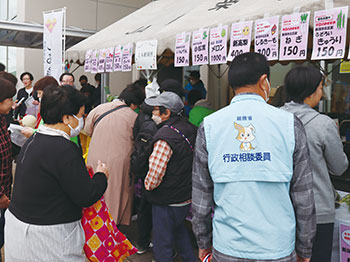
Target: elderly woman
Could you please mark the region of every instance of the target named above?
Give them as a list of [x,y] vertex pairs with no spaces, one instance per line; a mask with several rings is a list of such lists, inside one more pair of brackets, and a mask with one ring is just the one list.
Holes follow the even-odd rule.
[[24,144],[18,157],[13,194],[9,209],[5,214],[6,221],[5,232],[6,249],[5,258],[7,262],[16,261],[85,261],[85,256],[83,255],[84,233],[80,222],[82,214],[82,207],[89,207],[101,198],[107,187],[108,172],[106,166],[100,162],[97,166],[95,174],[91,180],[80,151],[76,145],[68,139],[83,125],[82,116],[84,112],[85,96],[71,87],[64,86],[62,87],[46,87],[41,103],[41,114],[45,124],[39,127],[38,131]]
[[322,96],[323,82],[323,78],[319,70],[312,66],[298,66],[289,71],[285,78],[285,85],[288,97],[291,102],[284,105],[282,109],[293,113],[301,120],[304,125],[308,141],[313,172],[313,189],[315,201],[317,226],[316,237],[313,246],[311,262],[331,261],[331,256],[333,236],[333,229],[335,217],[334,191],[329,174],[340,176],[344,173],[348,166],[348,161],[347,157],[343,151],[343,146],[335,122],[329,117],[319,113],[313,109],[319,102]]
[[23,88],[19,89],[17,94],[16,101],[15,118],[19,117],[17,116],[19,115],[21,119],[26,114],[27,108],[25,104],[25,102],[28,98],[32,96],[35,99],[37,99],[36,95],[33,89],[33,85],[32,84],[34,79],[33,75],[29,72],[25,72],[21,74],[20,79],[22,82],[24,86]]

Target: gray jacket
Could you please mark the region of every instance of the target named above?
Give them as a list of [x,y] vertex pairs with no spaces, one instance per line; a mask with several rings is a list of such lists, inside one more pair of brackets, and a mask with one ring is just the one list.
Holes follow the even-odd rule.
[[334,188],[331,182],[329,174],[340,176],[345,172],[348,166],[348,160],[346,155],[343,151],[343,147],[336,124],[330,117],[319,113],[306,104],[299,104],[294,102],[290,102],[281,107],[281,109],[294,113],[302,122],[305,128],[310,152],[311,164],[313,172],[313,182],[314,186],[313,190],[316,207],[317,222],[318,224],[329,223],[333,223],[335,218]]

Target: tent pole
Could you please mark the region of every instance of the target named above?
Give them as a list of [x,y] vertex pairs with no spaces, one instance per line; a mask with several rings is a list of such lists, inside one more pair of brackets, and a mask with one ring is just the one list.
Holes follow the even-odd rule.
[[108,73],[102,73],[101,76],[101,104],[104,103],[106,103],[107,99],[106,98],[106,94],[105,87],[109,86],[109,78],[110,74]]
[[218,64],[218,77],[219,75],[218,80],[218,107],[221,108],[221,64]]

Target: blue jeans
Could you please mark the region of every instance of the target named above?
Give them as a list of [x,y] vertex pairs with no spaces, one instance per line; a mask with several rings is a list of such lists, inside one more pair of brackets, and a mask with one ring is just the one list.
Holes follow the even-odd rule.
[[194,254],[189,234],[185,225],[185,218],[188,213],[190,205],[188,205],[181,207],[176,207],[153,205],[152,208],[153,234],[153,242],[154,246],[153,249],[156,261],[157,262],[169,262],[173,261],[173,245],[175,244],[176,250],[185,262],[196,262],[197,260]]

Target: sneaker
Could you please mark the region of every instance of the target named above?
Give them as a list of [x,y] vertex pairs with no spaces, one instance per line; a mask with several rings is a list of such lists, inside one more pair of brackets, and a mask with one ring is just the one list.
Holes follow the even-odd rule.
[[141,255],[145,253],[150,249],[153,248],[153,244],[151,241],[148,246],[142,247],[136,246],[137,250],[138,248],[137,254],[140,255]]

